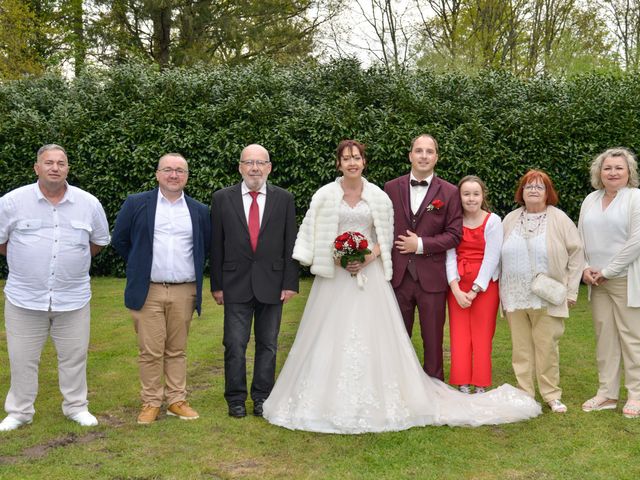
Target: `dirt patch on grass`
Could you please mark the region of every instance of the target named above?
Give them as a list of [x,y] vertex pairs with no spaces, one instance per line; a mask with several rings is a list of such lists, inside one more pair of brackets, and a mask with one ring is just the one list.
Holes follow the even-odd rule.
[[104,414],[99,417],[100,421],[100,424],[108,426],[113,428],[117,428],[121,427],[127,423],[126,421],[119,417],[114,415],[108,414]]
[[52,440],[43,444],[36,445],[27,448],[22,451],[20,455],[14,456],[0,456],[0,465],[5,464],[13,464],[21,461],[42,459],[51,449],[62,448],[76,444],[86,444],[98,439],[104,438],[106,434],[102,432],[89,432],[83,435],[79,435],[72,433]]
[[232,478],[242,478],[249,477],[254,478],[259,477],[263,473],[264,467],[261,463],[251,459],[247,459],[231,463],[222,464],[220,468],[223,472]]

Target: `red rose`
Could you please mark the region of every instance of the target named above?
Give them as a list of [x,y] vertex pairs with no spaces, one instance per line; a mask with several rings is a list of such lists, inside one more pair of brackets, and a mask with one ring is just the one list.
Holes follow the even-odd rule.
[[356,248],[356,244],[353,238],[350,237],[347,242],[348,246],[352,249],[354,249]]
[[335,243],[335,248],[337,251],[341,251],[342,250],[344,245],[343,242],[337,241]]
[[368,245],[368,241],[366,239],[362,239],[359,244],[359,249],[367,249]]
[[342,242],[344,242],[348,240],[349,238],[348,232],[347,234],[346,232],[338,236],[336,240]]
[[444,206],[444,202],[438,199],[437,199],[433,201],[432,204],[435,207],[433,208],[439,209],[443,207]]

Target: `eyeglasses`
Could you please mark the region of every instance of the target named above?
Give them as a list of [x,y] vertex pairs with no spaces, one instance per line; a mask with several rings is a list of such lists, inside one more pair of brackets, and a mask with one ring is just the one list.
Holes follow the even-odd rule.
[[541,184],[528,184],[523,187],[524,190],[532,191],[530,190],[545,191],[546,189],[545,185]]
[[183,176],[188,174],[188,170],[181,168],[172,169],[174,168],[165,167],[167,168],[158,169],[158,171],[166,175],[170,175],[174,173],[179,176]]
[[243,166],[250,167],[254,166],[254,165],[261,168],[262,167],[266,166],[267,164],[271,163],[270,161],[256,160],[241,160],[240,162]]

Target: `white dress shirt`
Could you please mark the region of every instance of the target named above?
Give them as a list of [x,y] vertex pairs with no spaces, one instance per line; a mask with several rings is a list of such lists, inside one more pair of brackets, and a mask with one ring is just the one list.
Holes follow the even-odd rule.
[[[248,193],[251,191],[243,181],[241,184],[241,189],[243,201],[243,205],[246,219],[248,226],[249,218],[249,211],[251,204],[253,200],[251,195]],[[257,201],[259,209],[259,215],[260,225],[262,225],[262,221],[266,202],[266,195],[267,191],[265,182],[260,189],[257,197]]]
[[193,228],[190,213],[183,193],[174,203],[170,202],[158,189],[158,195],[154,228],[153,251],[151,274],[151,281],[158,283],[179,283],[192,282],[196,280],[193,256]]
[[[428,186],[413,186],[409,185],[410,191],[410,195],[411,207],[413,214],[417,213],[422,203],[428,192],[429,187],[433,178],[434,174],[432,174],[424,180],[428,181]],[[422,238],[418,236],[418,245],[415,254],[423,254],[424,252]],[[410,176],[410,181],[413,180],[418,181],[411,171]]]
[[94,196],[78,188],[68,185],[62,200],[56,206],[48,201],[36,183],[17,188],[0,198],[0,244],[7,242],[7,258],[9,273],[4,291],[6,297],[12,304],[25,309],[43,311],[72,311],[84,307],[91,297],[89,270],[91,262],[90,242],[102,246],[107,245],[110,240],[108,223],[102,206]]

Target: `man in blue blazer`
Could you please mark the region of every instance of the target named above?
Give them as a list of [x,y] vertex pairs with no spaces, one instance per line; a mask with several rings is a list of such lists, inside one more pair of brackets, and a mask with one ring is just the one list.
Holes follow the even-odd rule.
[[283,304],[298,292],[298,263],[291,257],[297,232],[294,197],[285,190],[267,183],[268,176],[271,171],[271,163],[268,151],[260,145],[254,144],[245,147],[241,154],[239,165],[242,182],[215,192],[212,197],[212,215],[211,288],[213,297],[219,305],[224,305],[225,394],[230,416],[238,418],[246,416],[245,401],[247,397],[246,364],[245,354],[254,318],[255,348],[254,369],[251,393],[254,415],[261,416],[263,403],[272,390],[275,380],[277,342]]
[[160,188],[128,196],[117,217],[112,237],[112,247],[125,259],[127,283],[125,290],[125,305],[130,309],[138,338],[142,409],[137,420],[139,424],[149,424],[156,420],[164,399],[168,405],[167,414],[186,420],[197,419],[199,414],[186,402],[186,351],[188,331],[194,310],[201,312],[203,273],[206,253],[210,247],[211,226],[208,207],[183,193],[188,179],[188,165],[183,156],[170,152],[159,160],[156,176]]

